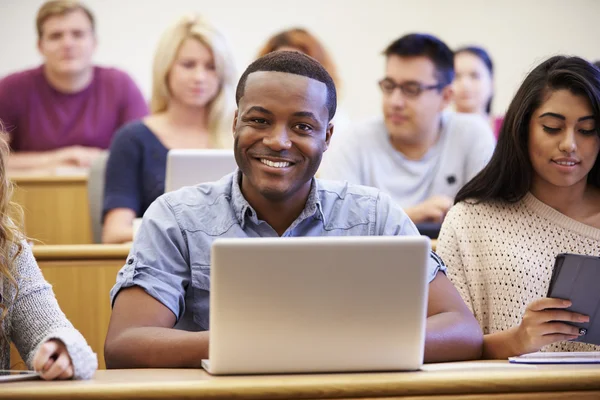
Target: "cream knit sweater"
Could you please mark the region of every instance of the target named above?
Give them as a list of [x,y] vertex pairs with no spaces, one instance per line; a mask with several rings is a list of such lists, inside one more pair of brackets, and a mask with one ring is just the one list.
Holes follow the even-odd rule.
[[[436,251],[446,263],[448,276],[478,320],[485,334],[506,330],[519,324],[528,304],[537,299],[546,297],[556,255],[560,253],[574,253],[600,256],[600,230],[571,219],[543,203],[529,193],[518,203],[492,202],[477,204],[462,202],[454,206],[448,213],[441,230]],[[558,342],[542,348],[542,351],[600,351],[600,346],[571,342]]]
[[[10,305],[8,313],[0,326],[0,369],[10,369],[10,353],[9,340],[13,342],[29,368],[32,368],[32,362],[39,345],[50,339],[59,339],[64,343],[73,363],[75,379],[88,379],[92,377],[97,368],[98,364],[96,355],[88,345],[83,337],[71,324],[60,309],[50,285],[45,281],[29,246],[23,242],[23,250],[16,261],[15,275],[19,289],[16,301],[14,287],[5,279],[0,276],[0,302]],[[89,310],[91,319],[94,315],[94,310]]]

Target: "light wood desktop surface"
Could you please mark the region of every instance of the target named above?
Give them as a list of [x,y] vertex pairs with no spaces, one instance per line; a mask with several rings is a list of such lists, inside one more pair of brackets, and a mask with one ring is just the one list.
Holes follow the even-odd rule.
[[11,174],[11,180],[16,186],[12,199],[24,209],[24,223],[26,234],[31,238],[39,241],[44,244],[91,244],[93,241],[87,189],[87,173],[80,172],[72,175],[19,175]]
[[[33,245],[33,252],[45,278],[52,286],[59,304],[61,308],[73,325],[80,331],[94,351],[98,354],[99,368],[105,368],[103,348],[111,311],[109,292],[116,282],[116,275],[120,268],[124,265],[131,245],[99,245]],[[25,365],[12,347],[11,364],[13,368],[24,369]]]
[[197,398],[228,399],[323,399],[329,398],[352,399],[435,399],[439,400],[458,399],[468,400],[483,399],[535,399],[539,400],[566,399],[590,400],[600,398],[600,366],[592,365],[534,366],[523,366],[511,365],[504,361],[427,364],[424,371],[400,373],[375,373],[212,377],[202,370],[156,370],[99,370],[93,380],[53,382],[31,381],[0,384],[0,399],[46,399],[64,397],[83,399],[185,399]]

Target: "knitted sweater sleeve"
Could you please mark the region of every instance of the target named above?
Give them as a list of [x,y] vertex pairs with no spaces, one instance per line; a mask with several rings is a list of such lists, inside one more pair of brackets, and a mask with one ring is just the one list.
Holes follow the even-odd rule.
[[457,233],[457,229],[460,229],[462,204],[458,204],[451,209],[444,220],[437,242],[436,252],[445,262],[447,269],[447,275],[456,288],[463,300],[473,313],[473,300],[469,289],[466,270],[466,266],[463,260],[459,239]]
[[23,250],[16,260],[15,271],[18,287],[18,294],[9,311],[11,322],[11,339],[29,368],[32,368],[32,362],[39,346],[50,339],[57,339],[64,343],[72,361],[75,379],[88,379],[92,377],[98,366],[97,357],[81,334],[72,325],[61,310],[50,285],[45,281],[29,246],[23,242]]

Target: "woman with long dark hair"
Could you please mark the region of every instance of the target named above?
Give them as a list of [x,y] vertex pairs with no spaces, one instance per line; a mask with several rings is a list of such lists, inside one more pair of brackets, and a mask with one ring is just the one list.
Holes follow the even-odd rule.
[[600,256],[600,170],[598,156],[600,149],[600,70],[581,58],[556,56],[542,63],[527,76],[509,107],[493,157],[486,168],[460,190],[441,230],[437,251],[449,266],[448,274],[484,330],[484,358],[502,358],[537,351],[587,351],[600,349],[593,345],[569,341],[580,336],[579,330],[568,322],[587,322],[590,317],[565,310],[570,304],[569,300],[546,298],[555,258],[558,253],[576,253]]

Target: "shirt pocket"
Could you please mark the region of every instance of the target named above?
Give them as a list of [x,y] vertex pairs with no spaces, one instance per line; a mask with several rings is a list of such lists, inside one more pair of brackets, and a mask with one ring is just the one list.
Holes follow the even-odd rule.
[[209,329],[209,313],[210,309],[209,305],[210,291],[210,265],[203,265],[193,264],[191,270],[192,270],[193,318],[195,323],[199,325],[202,329],[207,330]]

